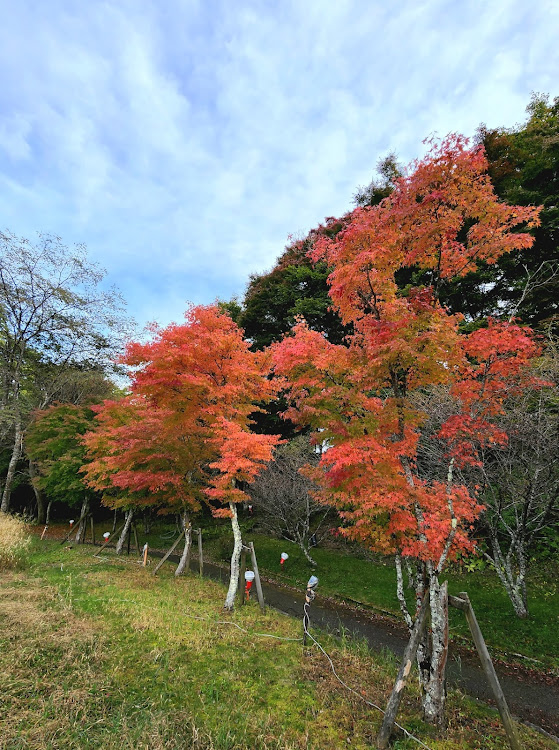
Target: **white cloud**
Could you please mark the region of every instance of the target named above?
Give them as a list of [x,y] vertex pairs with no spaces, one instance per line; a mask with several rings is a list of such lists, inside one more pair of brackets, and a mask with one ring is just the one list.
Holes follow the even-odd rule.
[[554,34],[558,8],[549,0],[530,6],[515,0],[489,4],[481,0],[386,3],[351,0],[328,4],[315,0],[269,4],[247,0],[237,3],[140,0],[109,0],[76,5],[68,0],[40,4],[26,0],[5,10],[0,35],[0,68],[5,85],[0,93],[0,186],[5,226],[28,236],[41,229],[59,234],[68,242],[85,241],[129,299],[132,312],[140,319],[180,320],[186,299],[201,302],[242,292],[250,271],[269,269],[291,233],[305,232],[327,216],[347,210],[356,187],[370,180],[377,159],[393,149],[406,161],[420,154],[424,136],[453,130],[472,134],[481,120],[494,127],[520,121],[531,90],[554,91],[558,57]]

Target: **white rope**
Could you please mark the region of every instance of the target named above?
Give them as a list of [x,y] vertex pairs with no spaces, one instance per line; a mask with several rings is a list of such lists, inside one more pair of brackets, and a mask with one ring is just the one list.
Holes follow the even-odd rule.
[[210,618],[190,615],[183,613],[183,616],[191,619],[211,622],[215,624],[230,625],[247,634],[259,637],[270,638],[285,641],[302,641],[302,638],[290,638],[278,636],[270,634],[252,632],[233,622],[229,621],[214,620]]
[[[309,637],[325,656],[329,662],[333,673],[338,682],[350,692],[360,699],[369,706],[377,710],[384,715],[385,714],[384,710],[364,697],[359,693],[344,682],[337,673],[332,660],[319,642],[311,635],[306,626],[305,617],[303,620],[303,626],[305,634]],[[433,750],[428,746],[402,726],[396,722],[394,722],[395,726],[399,728],[405,735],[416,742],[427,750]],[[309,618],[308,609],[309,603],[305,602],[304,606],[305,614]]]

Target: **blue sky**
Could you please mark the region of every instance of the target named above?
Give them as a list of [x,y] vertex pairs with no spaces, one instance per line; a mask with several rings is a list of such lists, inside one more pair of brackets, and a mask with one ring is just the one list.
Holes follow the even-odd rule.
[[425,136],[456,131],[472,135],[481,121],[492,127],[522,122],[531,90],[557,95],[559,6],[554,0],[521,1],[437,0],[275,0],[199,0],[22,0],[4,4],[0,29],[0,227],[31,239],[38,231],[59,234],[67,244],[86,242],[91,258],[107,268],[109,282],[119,287],[140,327],[153,319],[162,324],[181,319],[187,301],[198,303],[243,294],[250,273],[270,269],[291,235],[301,236],[328,216],[346,212],[357,186],[369,183],[379,158],[394,150],[404,163],[421,154]]

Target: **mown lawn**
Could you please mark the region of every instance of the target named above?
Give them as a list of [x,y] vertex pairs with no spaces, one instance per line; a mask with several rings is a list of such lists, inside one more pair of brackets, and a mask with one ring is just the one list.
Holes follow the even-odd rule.
[[[82,748],[166,750],[192,748],[207,750],[371,748],[381,715],[337,683],[325,658],[316,648],[304,649],[300,641],[265,638],[258,633],[296,639],[300,637],[300,624],[280,614],[250,605],[230,615],[223,612],[224,587],[191,574],[176,581],[169,565],[156,578],[132,560],[94,559],[91,547],[62,547],[58,542],[35,540],[27,568],[0,574],[0,747],[4,750]],[[399,720],[434,750],[471,748],[493,750],[508,747],[496,715],[453,691],[448,700],[448,733],[441,738],[420,721],[418,692],[412,679]],[[372,655],[362,644],[341,644],[320,635],[342,678],[375,704],[384,705],[396,670],[393,660]],[[525,746],[537,750],[555,747],[547,739],[520,726]],[[393,746],[401,750],[419,746],[400,735]]]

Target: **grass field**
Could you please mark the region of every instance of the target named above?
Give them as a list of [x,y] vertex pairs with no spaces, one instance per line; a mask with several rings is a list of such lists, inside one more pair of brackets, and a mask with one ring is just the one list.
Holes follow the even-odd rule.
[[[264,638],[258,633],[297,639],[300,635],[300,624],[282,615],[251,605],[227,616],[222,609],[224,590],[220,585],[193,575],[174,580],[170,565],[156,579],[132,561],[94,559],[90,546],[67,549],[58,543],[35,540],[26,569],[0,573],[0,746],[3,750],[87,748],[165,750],[192,748],[207,750],[370,748],[380,722],[380,714],[343,688],[335,679],[325,658],[316,648],[303,649],[301,642]],[[496,750],[508,747],[497,716],[457,692],[450,693],[448,704],[448,731],[440,738],[419,719],[419,697],[413,680],[402,706],[400,722],[435,750]],[[384,705],[397,667],[392,659],[375,657],[361,644],[339,643],[320,635],[342,678],[373,703]],[[525,746],[537,750],[555,747],[549,740],[520,726]],[[393,746],[401,750],[418,747],[414,741],[400,737]]]
[[[531,668],[559,674],[559,563],[547,560],[545,565],[532,564],[528,587],[530,617],[524,621],[516,617],[505,591],[491,568],[471,572],[452,570],[441,577],[449,579],[449,593],[468,592],[487,642],[495,655],[507,661],[518,661]],[[244,541],[254,540],[261,574],[285,584],[303,589],[310,574],[314,573],[320,577],[319,593],[323,595],[359,602],[402,619],[396,595],[396,578],[392,560],[367,559],[361,555],[348,553],[348,549],[317,547],[312,551],[318,566],[313,570],[297,546],[288,542],[253,533],[250,518],[242,520]],[[213,521],[203,528],[205,554],[218,562],[228,562],[232,546],[230,527],[227,521]],[[169,536],[175,531],[172,525],[159,522],[147,536],[138,523],[139,542],[142,546],[147,540],[151,547],[164,548],[170,546]],[[461,612],[450,609],[451,637],[471,643],[470,631]],[[103,531],[110,529],[110,524],[99,524],[96,534],[99,540]],[[283,550],[289,554],[287,564],[280,566],[280,555]]]

